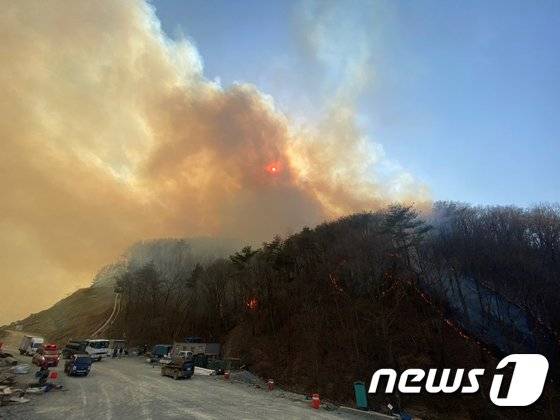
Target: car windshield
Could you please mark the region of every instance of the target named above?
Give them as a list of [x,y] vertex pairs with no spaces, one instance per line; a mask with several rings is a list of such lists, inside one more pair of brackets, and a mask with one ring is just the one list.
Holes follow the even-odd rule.
[[42,343],[33,343],[32,346],[32,348],[38,348],[42,346]]
[[76,357],[76,362],[81,363],[90,363],[91,361],[90,357],[82,356],[84,357]]

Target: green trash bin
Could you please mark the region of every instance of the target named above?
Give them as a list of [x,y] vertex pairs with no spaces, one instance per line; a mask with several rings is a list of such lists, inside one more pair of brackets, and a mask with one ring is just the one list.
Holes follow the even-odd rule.
[[358,382],[354,382],[354,389],[355,393],[356,407],[361,410],[368,410],[367,395],[365,384],[365,383],[361,381],[356,381]]

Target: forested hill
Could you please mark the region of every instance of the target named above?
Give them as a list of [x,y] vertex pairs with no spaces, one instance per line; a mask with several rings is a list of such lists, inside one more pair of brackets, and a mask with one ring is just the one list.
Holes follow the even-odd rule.
[[[118,280],[124,306],[114,331],[138,342],[170,342],[193,334],[222,341],[227,355],[242,358],[250,369],[283,385],[305,392],[318,391],[326,397],[339,401],[351,398],[353,381],[368,380],[376,368],[495,368],[496,357],[513,349],[546,353],[551,361],[551,377],[559,377],[557,364],[559,315],[556,307],[560,292],[558,285],[560,270],[560,210],[553,206],[540,206],[528,210],[512,207],[481,208],[452,203],[437,203],[430,216],[422,217],[411,207],[392,206],[382,211],[352,215],[284,238],[275,238],[258,249],[246,247],[227,258],[181,268],[179,263],[171,276],[149,260],[143,265],[127,269]],[[390,397],[394,405],[429,407],[429,411],[444,418],[451,412],[473,418],[503,415],[487,401],[489,383],[483,383],[480,393],[469,396]],[[556,390],[549,386],[538,404],[537,411],[549,413],[559,401]],[[507,418],[523,418],[523,411],[507,411]]]

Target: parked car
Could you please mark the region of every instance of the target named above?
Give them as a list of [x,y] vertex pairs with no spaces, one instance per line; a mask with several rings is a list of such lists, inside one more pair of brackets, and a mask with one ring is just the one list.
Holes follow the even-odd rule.
[[92,360],[89,354],[75,354],[71,356],[70,360],[66,361],[64,369],[65,373],[69,376],[77,376],[79,375],[86,376],[90,373],[92,362]]

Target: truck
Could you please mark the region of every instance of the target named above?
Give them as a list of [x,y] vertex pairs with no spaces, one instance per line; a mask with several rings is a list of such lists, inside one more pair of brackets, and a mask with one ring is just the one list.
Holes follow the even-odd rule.
[[59,362],[60,356],[59,356],[56,344],[49,344],[39,349],[34,355],[32,359],[33,364],[43,368],[57,367]]
[[87,342],[85,350],[87,354],[89,354],[92,360],[100,361],[104,358],[109,357],[108,349],[110,343],[108,339],[89,339],[85,341]]
[[19,346],[19,351],[21,355],[28,355],[33,356],[37,351],[44,343],[44,338],[40,337],[25,335],[22,340]]
[[99,361],[108,356],[109,340],[105,339],[88,339],[84,340],[70,340],[62,351],[63,358],[68,359],[77,354],[87,354],[95,361]]
[[186,337],[185,342],[175,342],[173,346],[172,354],[177,355],[183,351],[189,351],[193,353],[193,355],[203,355],[209,358],[217,358],[220,354],[220,343],[214,343],[204,342],[203,338],[197,337]]
[[43,346],[44,355],[46,362],[49,367],[57,367],[60,359],[60,356],[58,350],[57,345],[53,343],[49,344],[47,344]]
[[187,379],[191,378],[194,373],[195,368],[194,363],[191,352],[184,352],[179,355],[172,357],[170,362],[161,366],[161,376],[168,376],[173,378],[176,380],[183,378]]
[[87,343],[87,340],[77,340],[71,339],[66,345],[62,351],[62,357],[65,359],[70,359],[73,355],[78,354],[84,354]]
[[148,362],[152,363],[157,362],[161,359],[170,354],[172,351],[173,346],[168,344],[156,344],[153,348],[151,352],[149,359],[148,357]]
[[97,360],[98,362],[105,357],[109,357],[109,340],[102,338],[93,339],[87,340],[86,353],[89,354],[92,360]]

